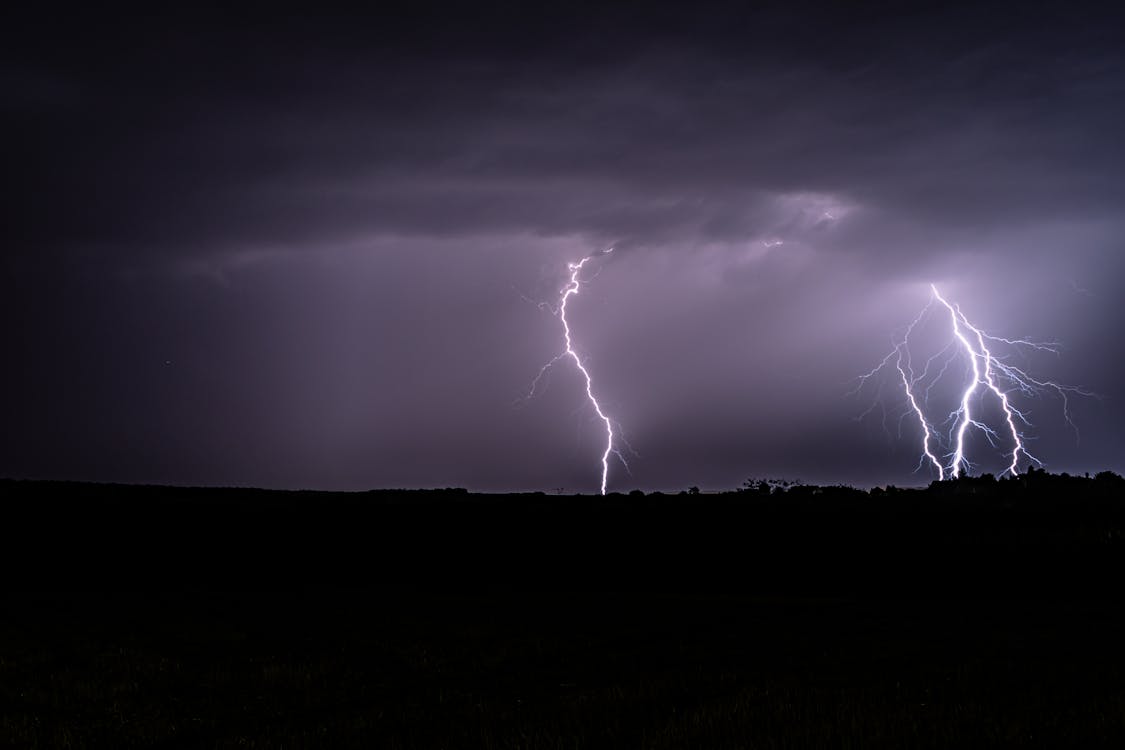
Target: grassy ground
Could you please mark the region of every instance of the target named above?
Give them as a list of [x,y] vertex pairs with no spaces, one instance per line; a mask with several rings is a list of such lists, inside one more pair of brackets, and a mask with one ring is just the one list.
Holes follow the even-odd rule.
[[1125,615],[1116,605],[1057,602],[857,602],[668,596],[448,597],[386,597],[368,591],[310,595],[38,595],[7,599],[0,636],[0,747],[340,747],[653,748],[1050,746],[1120,746],[1125,738],[1125,646],[1119,642]]
[[0,747],[203,748],[492,748],[1125,747],[1125,535],[1125,480],[1115,476],[1071,478],[1038,472],[1016,480],[962,480],[913,491],[864,493],[846,488],[772,488],[766,483],[726,496],[476,496],[457,491],[333,494],[0,482]]

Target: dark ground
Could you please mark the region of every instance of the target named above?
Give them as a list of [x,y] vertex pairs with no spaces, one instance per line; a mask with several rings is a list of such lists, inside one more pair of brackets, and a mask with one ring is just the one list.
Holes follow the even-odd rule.
[[842,488],[751,488],[726,495],[563,497],[535,495],[487,497],[452,491],[339,494],[0,482],[0,747],[704,747],[804,747],[1125,746],[1125,540],[1125,496],[1121,479],[1108,473],[1091,480],[1036,474],[1016,481],[975,480],[872,495]]

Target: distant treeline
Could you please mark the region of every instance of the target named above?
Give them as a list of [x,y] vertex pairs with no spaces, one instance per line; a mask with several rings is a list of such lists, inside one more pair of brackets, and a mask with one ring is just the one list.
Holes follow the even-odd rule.
[[[801,481],[769,478],[749,479],[736,489],[704,493],[694,486],[672,493],[657,491],[647,493],[638,489],[627,492],[610,492],[604,497],[609,499],[695,495],[748,498],[772,497],[837,499],[867,497],[952,497],[970,495],[983,499],[990,497],[1013,499],[1045,495],[1057,498],[1061,493],[1069,496],[1102,497],[1112,496],[1125,490],[1125,478],[1110,470],[1077,476],[1063,472],[1056,474],[1031,466],[1023,473],[999,478],[989,473],[931,482],[927,487],[878,486],[865,490],[843,484],[825,485],[807,484]],[[49,502],[53,499],[69,501],[79,497],[110,502],[144,497],[148,500],[206,502],[264,502],[274,505],[311,498],[319,498],[329,501],[471,499],[511,499],[521,497],[548,497],[546,492],[477,493],[461,487],[427,488],[420,489],[392,488],[352,492],[305,490],[274,490],[246,487],[153,485],[43,480],[0,479],[0,496],[10,503],[32,499]],[[549,495],[562,498],[584,497],[559,490]]]
[[1033,470],[1012,478],[968,477],[913,489],[816,486],[786,481],[748,480],[741,488],[723,493],[556,495],[540,493],[485,495],[459,489],[395,490],[342,493],[0,480],[0,575],[8,588],[148,589],[171,588],[284,589],[318,587],[407,587],[455,590],[708,590],[773,593],[977,596],[1117,596],[1125,566],[1125,479],[1111,472],[1079,477]]

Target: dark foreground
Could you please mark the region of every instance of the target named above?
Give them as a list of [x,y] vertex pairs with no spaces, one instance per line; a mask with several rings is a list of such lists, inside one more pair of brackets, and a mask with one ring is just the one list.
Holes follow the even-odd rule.
[[454,492],[341,495],[0,482],[3,544],[0,554],[0,747],[704,747],[787,747],[1122,746],[1125,741],[1125,495],[1120,478],[1072,479],[1039,474],[1018,482],[977,481],[873,496],[844,489],[796,488],[782,494],[764,486],[731,495],[619,497],[477,496]]

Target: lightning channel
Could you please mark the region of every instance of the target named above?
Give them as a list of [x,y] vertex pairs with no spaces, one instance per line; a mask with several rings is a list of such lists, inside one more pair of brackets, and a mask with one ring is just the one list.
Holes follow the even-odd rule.
[[[992,351],[998,347],[1014,350],[1027,349],[1058,354],[1061,344],[995,336],[974,325],[958,305],[948,301],[932,283],[930,300],[899,338],[892,338],[893,348],[876,367],[858,378],[859,384],[851,393],[858,393],[868,381],[893,364],[899,376],[908,407],[899,421],[912,413],[922,433],[922,451],[919,468],[927,462],[935,469],[939,480],[959,477],[973,468],[967,456],[966,440],[970,429],[979,430],[993,447],[1011,446],[1004,449],[1009,462],[1003,472],[1018,476],[1021,457],[1041,466],[1041,461],[1029,452],[1021,428],[1032,426],[1027,414],[1013,403],[1011,396],[1015,394],[1031,397],[1050,391],[1061,399],[1063,416],[1078,439],[1079,433],[1070,410],[1069,396],[1098,397],[1095,393],[1080,387],[1035,378],[1021,368],[1006,362]],[[952,361],[963,355],[968,365],[956,408],[948,416],[949,433],[944,440],[926,416],[931,389],[944,377]],[[921,373],[916,375],[911,363],[910,337],[936,303],[948,314],[951,338],[945,346],[927,359]],[[1002,415],[1000,432],[974,415],[974,407],[978,395],[995,397]],[[949,463],[942,463],[935,451],[935,443],[938,451],[944,450]],[[931,366],[940,361],[936,376],[930,376]]]
[[595,394],[593,380],[590,372],[575,349],[572,331],[567,315],[568,305],[572,298],[579,294],[584,282],[582,275],[583,270],[589,262],[595,258],[614,252],[612,248],[585,256],[580,261],[568,263],[569,277],[568,283],[560,291],[560,300],[558,306],[551,311],[559,318],[562,327],[564,350],[545,364],[533,380],[527,398],[531,397],[537,392],[540,383],[553,366],[564,359],[571,359],[584,380],[585,392],[588,401],[605,429],[605,447],[601,455],[601,472],[600,493],[605,496],[607,489],[610,455],[617,455],[624,464],[624,460],[614,447],[615,435],[613,422],[604,411]]
[[[926,418],[915,394],[915,385],[925,376],[934,358],[927,359],[922,376],[915,377],[910,362],[909,340],[912,332],[930,310],[932,299],[903,332],[901,339],[892,340],[894,347],[875,368],[858,378],[859,383],[853,393],[858,392],[866,382],[892,363],[899,374],[910,408],[903,416],[913,413],[922,431],[922,453],[919,459],[919,468],[928,460],[938,473],[939,480],[945,479],[945,468],[930,446],[935,430]],[[864,414],[869,413],[874,406],[873,404]]]

